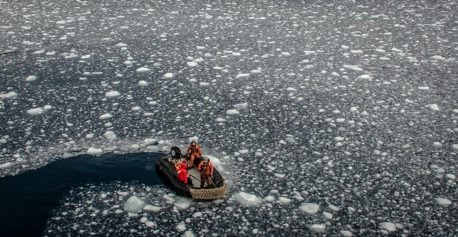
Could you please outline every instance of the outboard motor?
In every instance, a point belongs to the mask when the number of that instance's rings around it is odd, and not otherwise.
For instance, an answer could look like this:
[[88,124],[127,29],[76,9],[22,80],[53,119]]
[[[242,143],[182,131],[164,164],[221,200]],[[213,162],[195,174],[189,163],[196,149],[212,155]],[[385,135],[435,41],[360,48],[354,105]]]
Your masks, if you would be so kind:
[[177,159],[181,158],[182,157],[180,148],[179,148],[175,146],[173,146],[172,148],[171,146],[171,150],[170,153],[172,158]]

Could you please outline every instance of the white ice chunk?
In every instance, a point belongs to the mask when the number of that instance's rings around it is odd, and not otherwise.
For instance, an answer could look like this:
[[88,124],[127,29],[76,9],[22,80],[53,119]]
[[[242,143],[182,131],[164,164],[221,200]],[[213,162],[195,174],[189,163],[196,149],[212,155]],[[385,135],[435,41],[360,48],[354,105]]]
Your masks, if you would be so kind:
[[248,103],[247,102],[243,103],[235,104],[234,107],[235,108],[239,110],[243,110],[248,108]]
[[114,117],[109,113],[106,113],[102,115],[99,117],[99,119],[104,120]]
[[152,205],[145,205],[145,208],[144,206],[143,210],[151,212],[158,212],[163,208],[158,206]]
[[136,72],[142,73],[143,72],[147,72],[151,70],[152,69],[150,69],[146,67],[141,67],[139,68],[138,69],[137,67]]
[[37,108],[33,108],[26,111],[28,114],[34,116],[43,114],[46,111],[43,108],[39,107]]
[[395,224],[390,222],[383,222],[379,224],[379,226],[380,228],[389,232],[397,231],[395,230],[397,229]]
[[250,74],[248,73],[240,73],[238,74],[237,74],[235,78],[245,78],[250,76]]
[[109,98],[117,97],[121,95],[120,94],[118,91],[111,90],[113,91],[109,91],[105,93],[105,96]]
[[309,214],[315,214],[317,213],[319,209],[319,205],[315,203],[304,203],[300,206],[300,210],[301,210]]
[[31,81],[35,81],[38,77],[35,75],[32,75],[28,76],[25,80],[30,82]]
[[99,148],[95,148],[91,147],[87,150],[87,154],[92,155],[98,155],[103,153],[103,149]]
[[9,93],[0,94],[0,99],[9,99],[17,97],[17,93],[15,92],[7,92]]
[[325,229],[326,225],[324,224],[312,224],[314,225],[310,225],[309,228],[311,231],[321,233],[325,232]]
[[42,108],[46,111],[47,111],[53,108],[51,105],[46,105]]
[[291,199],[284,197],[279,197],[277,201],[278,203],[283,204],[287,204],[291,203]]
[[344,237],[352,237],[352,235],[353,237],[352,232],[346,230],[342,230],[341,232],[340,230],[340,234]]
[[187,62],[187,65],[190,67],[194,67],[198,65],[198,63],[194,61],[190,61],[192,62]]
[[421,90],[428,90],[431,89],[427,86],[419,86],[418,89]]
[[229,115],[239,115],[240,113],[238,110],[234,109],[230,109],[226,111],[226,114]]
[[156,223],[151,221],[147,221],[145,224],[146,226],[152,228],[156,226]]
[[169,79],[175,76],[174,75],[174,74],[169,72],[167,74],[166,72],[163,76],[164,78]]
[[144,201],[135,196],[131,196],[126,202],[124,205],[124,210],[131,213],[136,213],[141,211],[145,206],[146,205]]
[[192,200],[191,199],[183,198],[179,198],[174,204],[179,210],[183,210],[188,209],[191,205],[192,204]]
[[364,70],[360,67],[356,65],[343,65],[343,67],[354,71],[362,71]]
[[217,122],[222,123],[226,122],[226,119],[219,117],[218,118],[214,120]]
[[450,205],[452,203],[451,200],[445,198],[439,197],[437,199],[436,197],[436,202],[440,205],[446,207]]
[[5,162],[7,163],[0,164],[0,169],[3,169],[8,168],[14,165],[16,163],[10,162]]
[[364,75],[361,75],[357,78],[361,79],[370,80],[373,78],[368,74],[362,74]]
[[240,192],[235,195],[235,197],[237,202],[244,206],[250,207],[251,206],[258,206],[260,203],[261,205],[262,200],[261,198],[253,194],[251,194],[243,192]]
[[436,104],[428,104],[427,107],[428,107],[434,111],[439,111],[440,110],[438,105]]
[[186,230],[186,226],[184,222],[180,222],[176,227],[176,230],[180,232],[184,232]]
[[116,134],[112,131],[106,131],[103,136],[107,139],[110,140],[115,140],[117,138]]
[[190,230],[188,230],[184,232],[183,237],[195,237],[195,234]]
[[148,86],[148,82],[144,80],[140,80],[138,83],[138,85],[144,87],[144,86]]

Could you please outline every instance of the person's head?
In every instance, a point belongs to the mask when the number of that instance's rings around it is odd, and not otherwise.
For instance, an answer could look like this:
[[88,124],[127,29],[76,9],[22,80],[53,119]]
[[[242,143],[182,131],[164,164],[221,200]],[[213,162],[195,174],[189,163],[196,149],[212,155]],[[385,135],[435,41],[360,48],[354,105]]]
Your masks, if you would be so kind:
[[191,141],[191,146],[194,147],[196,146],[196,141],[194,140]]

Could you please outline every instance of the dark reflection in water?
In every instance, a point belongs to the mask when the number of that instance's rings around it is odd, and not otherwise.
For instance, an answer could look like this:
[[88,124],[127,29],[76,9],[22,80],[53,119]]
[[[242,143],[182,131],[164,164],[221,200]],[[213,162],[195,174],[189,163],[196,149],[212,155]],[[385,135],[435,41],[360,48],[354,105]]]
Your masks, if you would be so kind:
[[53,208],[57,207],[61,198],[71,189],[80,185],[88,183],[98,183],[118,181],[125,182],[138,182],[150,185],[156,185],[161,183],[154,167],[156,159],[165,155],[161,153],[136,153],[134,154],[107,154],[96,157],[88,155],[82,155],[56,161],[36,170],[29,171],[16,176],[9,176],[0,179],[0,236],[34,236],[41,235],[45,227],[47,219]]

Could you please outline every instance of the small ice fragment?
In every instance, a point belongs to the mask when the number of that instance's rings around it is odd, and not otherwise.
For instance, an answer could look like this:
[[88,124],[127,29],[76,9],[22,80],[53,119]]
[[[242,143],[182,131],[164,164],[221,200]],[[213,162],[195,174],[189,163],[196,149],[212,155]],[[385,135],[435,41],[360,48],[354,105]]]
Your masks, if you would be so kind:
[[124,205],[124,210],[131,213],[136,213],[141,211],[145,206],[145,202],[135,196],[131,196],[126,202]]
[[192,204],[192,200],[191,199],[183,198],[179,198],[174,204],[179,210],[183,210],[188,209],[191,205]]
[[9,99],[17,97],[17,93],[15,92],[7,92],[9,93],[1,94],[0,95],[0,99]]
[[395,229],[397,229],[395,224],[390,222],[384,222],[380,223],[379,227],[382,229],[387,230],[385,231],[392,232],[397,230]]
[[352,235],[353,237],[352,232],[346,230],[342,230],[341,232],[340,230],[340,234],[344,237],[352,237]]
[[7,163],[0,164],[0,169],[3,169],[8,168],[14,165],[14,163],[12,162],[5,162]]
[[437,199],[436,197],[436,202],[440,205],[445,207],[449,206],[452,202],[448,199],[440,197],[438,197]]
[[143,209],[143,210],[153,212],[157,212],[161,210],[162,208],[162,207],[151,205],[146,205]]
[[186,226],[184,222],[180,222],[176,227],[176,230],[180,232],[184,232],[186,230]]
[[31,75],[27,77],[26,80],[26,81],[30,81],[28,82],[33,81],[34,81],[38,78],[37,77],[36,75]]
[[250,74],[248,73],[239,73],[238,76],[237,74],[235,78],[244,78],[249,77]]
[[217,122],[222,123],[226,122],[227,121],[223,118],[219,117],[218,118],[214,120]]
[[110,140],[115,140],[117,138],[116,134],[112,131],[108,131],[106,132],[105,132],[103,136],[107,139]]
[[194,61],[190,61],[192,62],[187,62],[187,65],[190,67],[194,67],[198,65],[198,63]]
[[169,79],[173,77],[174,75],[175,74],[168,72],[170,73],[165,73],[163,76],[164,78]]
[[230,109],[226,111],[226,114],[231,115],[239,115],[240,113],[238,110],[234,109]]
[[235,195],[236,201],[240,203],[241,205],[249,207],[252,206],[258,206],[260,203],[261,205],[262,200],[261,198],[256,196],[256,195],[243,192],[240,192]]
[[151,69],[144,67],[139,67],[141,68],[137,68],[136,71],[137,72],[141,73],[144,72],[150,71]]
[[144,86],[148,86],[148,82],[144,80],[140,80],[138,83],[138,85],[144,87]]
[[437,104],[428,104],[427,106],[431,109],[435,111],[439,111],[440,110]]
[[319,205],[314,203],[304,203],[300,206],[300,210],[301,210],[309,214],[315,214],[317,213],[319,209]]
[[40,107],[36,108],[33,108],[26,111],[29,115],[33,116],[40,115],[44,113],[44,109]]
[[105,96],[109,98],[117,97],[121,95],[120,94],[118,91],[112,91],[114,90],[106,92]]
[[109,113],[106,113],[102,115],[99,117],[99,119],[104,120],[114,117]]
[[325,226],[326,228],[325,224],[314,224],[310,226],[309,225],[309,229],[312,231],[321,233],[325,232]]
[[91,147],[87,150],[87,154],[92,155],[98,155],[102,153],[104,151],[100,148],[95,148]]

